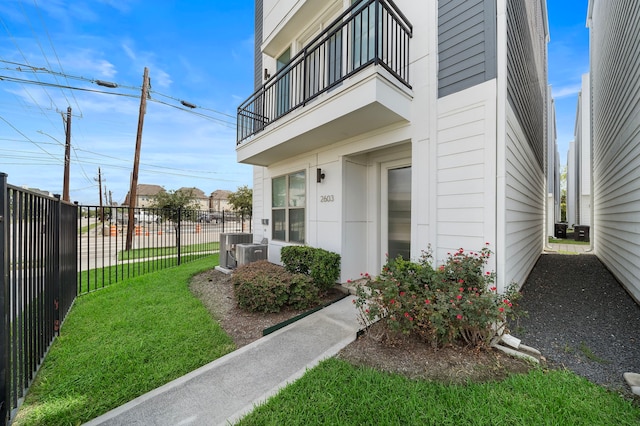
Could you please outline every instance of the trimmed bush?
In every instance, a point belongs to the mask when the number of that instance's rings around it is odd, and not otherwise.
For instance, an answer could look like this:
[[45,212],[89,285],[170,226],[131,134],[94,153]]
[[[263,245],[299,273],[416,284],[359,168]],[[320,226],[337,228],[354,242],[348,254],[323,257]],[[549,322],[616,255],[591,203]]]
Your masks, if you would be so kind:
[[271,313],[279,312],[284,306],[290,306],[295,309],[304,309],[318,303],[318,290],[313,284],[311,278],[301,274],[293,274],[288,272],[282,267],[271,263],[265,260],[261,260],[239,267],[232,276],[232,281],[237,302],[239,307],[249,311]]
[[325,292],[334,286],[340,275],[340,265],[341,259],[340,255],[323,249],[306,246],[288,246],[281,249],[281,259],[286,270],[291,273],[300,273],[310,276],[321,292]]

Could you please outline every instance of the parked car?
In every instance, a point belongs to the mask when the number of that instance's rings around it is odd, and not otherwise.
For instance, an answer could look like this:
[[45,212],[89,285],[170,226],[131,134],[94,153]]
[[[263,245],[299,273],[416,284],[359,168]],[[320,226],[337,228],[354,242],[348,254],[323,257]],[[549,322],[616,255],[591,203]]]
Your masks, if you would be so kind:
[[159,216],[147,211],[142,211],[135,214],[134,215],[134,223],[152,223],[156,222],[156,224],[159,220]]
[[200,213],[198,216],[197,221],[201,223],[211,223],[213,219],[214,221],[212,214],[206,213]]

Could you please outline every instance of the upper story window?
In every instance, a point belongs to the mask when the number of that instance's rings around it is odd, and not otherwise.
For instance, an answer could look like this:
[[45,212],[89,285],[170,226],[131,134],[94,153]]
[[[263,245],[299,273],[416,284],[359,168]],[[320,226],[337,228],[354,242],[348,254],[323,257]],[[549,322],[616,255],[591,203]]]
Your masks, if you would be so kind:
[[305,217],[306,195],[306,180],[305,171],[300,171],[290,174],[277,177],[272,179],[272,239],[281,241],[304,244],[305,240]]

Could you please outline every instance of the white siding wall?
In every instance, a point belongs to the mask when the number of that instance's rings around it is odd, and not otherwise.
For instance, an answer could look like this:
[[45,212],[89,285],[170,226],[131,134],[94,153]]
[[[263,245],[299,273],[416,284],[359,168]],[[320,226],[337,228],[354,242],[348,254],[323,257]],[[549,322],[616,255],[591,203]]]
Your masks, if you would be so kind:
[[506,132],[506,163],[505,198],[506,238],[504,250],[501,255],[505,260],[505,273],[500,285],[507,285],[514,282],[521,286],[535,264],[543,248],[544,219],[545,179],[544,174],[535,160],[535,154],[527,142],[523,131],[511,107],[507,103]]
[[640,2],[628,0],[591,0],[591,79],[593,118],[592,128],[593,154],[593,185],[594,221],[591,233],[596,254],[623,284],[636,300],[640,301],[640,26]]
[[439,99],[438,109],[436,192],[436,223],[437,241],[436,260],[443,260],[447,254],[461,248],[472,251],[480,250],[489,241],[491,250],[496,250],[496,185],[495,177],[496,173],[496,112],[495,79],[485,83]]
[[269,218],[271,215],[264,215],[265,210],[264,189],[264,167],[255,166],[253,169],[253,215],[252,219],[253,240],[255,242],[259,242],[264,238],[271,239],[268,230],[270,225],[262,225],[262,218]]
[[578,100],[579,103],[576,127],[576,144],[580,145],[577,149],[578,159],[578,202],[578,224],[583,225],[591,225],[591,137],[590,128],[591,124],[590,113],[590,98],[589,75],[585,73],[582,77],[582,88]]
[[567,222],[570,228],[576,223],[577,219],[576,209],[577,211],[577,202],[578,198],[577,193],[577,188],[578,170],[576,162],[576,158],[575,141],[570,141],[569,148],[567,153],[566,188],[566,212]]

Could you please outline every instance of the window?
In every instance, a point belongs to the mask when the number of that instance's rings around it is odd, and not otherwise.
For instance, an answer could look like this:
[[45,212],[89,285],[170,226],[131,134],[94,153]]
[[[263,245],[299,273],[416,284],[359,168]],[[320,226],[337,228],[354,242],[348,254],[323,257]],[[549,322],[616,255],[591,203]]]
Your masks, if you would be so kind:
[[278,177],[272,180],[272,221],[273,225],[272,236],[273,240],[277,240],[303,244],[305,241],[305,216],[306,194],[306,182],[304,170],[287,175]]

